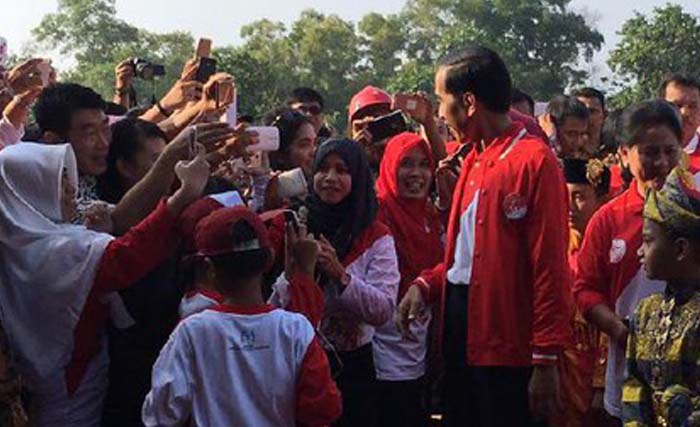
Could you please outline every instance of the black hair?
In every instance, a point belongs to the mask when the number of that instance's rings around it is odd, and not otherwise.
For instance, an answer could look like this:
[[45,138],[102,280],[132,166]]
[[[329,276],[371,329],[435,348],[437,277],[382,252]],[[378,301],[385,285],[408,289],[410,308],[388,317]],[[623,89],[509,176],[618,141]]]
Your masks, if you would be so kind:
[[287,101],[287,105],[290,106],[295,103],[300,102],[304,103],[313,102],[317,102],[323,111],[325,105],[324,100],[321,94],[317,91],[311,88],[307,87],[299,87],[294,89],[290,95]]
[[289,150],[301,127],[305,124],[312,124],[310,118],[306,115],[300,112],[287,108],[280,108],[266,114],[264,121],[265,125],[277,127],[280,133],[280,147],[278,151],[270,154],[270,165],[273,170],[284,170],[286,166],[284,163]]
[[98,178],[98,191],[101,197],[106,201],[112,203],[118,203],[124,195],[128,189],[123,186],[122,181],[117,168],[117,161],[121,159],[127,161],[131,160],[136,153],[142,148],[143,140],[151,138],[161,138],[166,142],[168,140],[166,135],[156,124],[139,119],[127,118],[116,122],[111,126],[112,138],[107,158],[107,169],[105,173]]
[[81,110],[96,110],[105,111],[106,107],[105,102],[100,95],[93,90],[87,87],[72,83],[58,83],[48,87],[42,91],[33,109],[34,115],[37,123],[42,133],[49,131],[54,132],[62,137],[66,137],[71,125],[71,120],[74,113]]
[[530,108],[534,115],[535,104],[534,99],[530,95],[523,91],[517,88],[513,88],[511,96],[511,104],[519,103],[524,101],[527,102]]
[[598,99],[602,108],[605,112],[605,94],[601,91],[597,89],[590,87],[585,87],[573,91],[571,94],[573,97],[582,98],[594,98]]
[[[262,248],[236,252],[232,252],[225,254],[209,257],[216,270],[218,275],[222,275],[224,279],[219,282],[217,286],[231,286],[231,279],[236,280],[245,280],[263,274],[267,269],[272,258],[272,254],[270,250],[266,248]],[[233,224],[231,234],[234,244],[246,242],[258,238],[255,229],[245,220],[240,220]]]
[[671,84],[675,84],[683,87],[687,87],[696,89],[700,91],[700,81],[695,77],[688,74],[680,73],[672,73],[666,75],[662,83],[659,88],[658,97],[662,99],[665,99],[667,87]]
[[488,110],[499,113],[506,113],[510,110],[512,85],[510,74],[505,64],[495,51],[482,46],[469,46],[461,50],[450,54],[441,61],[440,65],[445,71],[445,88],[448,93],[460,97],[467,92],[473,93],[477,100],[485,105]]
[[573,96],[557,95],[548,103],[546,111],[547,111],[556,127],[562,126],[567,118],[576,118],[584,120],[588,120],[590,116],[590,113],[585,105]]
[[666,101],[660,100],[652,100],[639,103],[627,108],[622,115],[620,127],[620,141],[621,145],[630,147],[636,144],[636,138],[641,131],[652,126],[666,125],[680,141],[682,137],[682,128],[680,116],[676,108]]

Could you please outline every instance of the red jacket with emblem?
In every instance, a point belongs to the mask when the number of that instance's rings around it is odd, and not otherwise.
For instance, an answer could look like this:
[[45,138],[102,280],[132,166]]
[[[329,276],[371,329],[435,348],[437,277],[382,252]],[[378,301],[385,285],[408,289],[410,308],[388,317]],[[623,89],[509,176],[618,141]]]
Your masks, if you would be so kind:
[[483,152],[471,151],[465,159],[455,191],[449,220],[445,261],[432,270],[423,272],[418,280],[428,301],[445,301],[445,282],[450,274],[466,279],[469,284],[467,361],[470,366],[524,366],[555,363],[559,353],[571,340],[570,322],[573,306],[570,288],[570,276],[567,263],[568,217],[562,172],[554,155],[542,140],[527,133],[522,124],[514,122],[506,133],[493,141]]

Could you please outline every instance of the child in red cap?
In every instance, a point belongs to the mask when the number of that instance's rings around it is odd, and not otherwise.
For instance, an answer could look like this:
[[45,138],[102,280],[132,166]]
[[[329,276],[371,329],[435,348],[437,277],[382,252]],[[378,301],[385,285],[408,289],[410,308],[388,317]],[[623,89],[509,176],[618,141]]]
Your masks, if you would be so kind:
[[174,331],[153,367],[152,389],[146,398],[143,409],[143,421],[146,426],[171,426],[194,425],[225,426],[243,425],[260,427],[308,425],[317,426],[332,423],[341,413],[340,395],[331,376],[327,358],[316,338],[314,329],[304,316],[278,309],[264,303],[262,292],[263,275],[272,258],[268,234],[261,220],[244,206],[217,210],[199,222],[195,235],[196,250],[205,260],[217,291],[223,296],[225,303],[186,318]]

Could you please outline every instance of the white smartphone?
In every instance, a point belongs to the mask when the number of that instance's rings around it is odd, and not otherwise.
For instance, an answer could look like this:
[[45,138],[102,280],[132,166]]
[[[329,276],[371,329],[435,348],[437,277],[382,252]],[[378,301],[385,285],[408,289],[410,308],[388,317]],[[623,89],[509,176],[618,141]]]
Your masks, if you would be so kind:
[[279,129],[274,126],[259,126],[257,127],[248,127],[245,131],[252,132],[256,132],[258,135],[258,143],[247,147],[248,152],[257,152],[261,151],[265,152],[278,151],[280,144],[280,138]]

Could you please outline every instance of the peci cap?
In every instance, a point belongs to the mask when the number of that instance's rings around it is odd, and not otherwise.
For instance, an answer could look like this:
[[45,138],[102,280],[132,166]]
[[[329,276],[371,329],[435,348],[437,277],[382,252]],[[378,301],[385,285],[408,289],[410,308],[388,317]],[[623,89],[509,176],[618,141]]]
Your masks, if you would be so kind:
[[376,87],[368,85],[352,97],[348,110],[349,110],[349,119],[352,120],[356,113],[362,109],[374,105],[387,104],[390,106],[392,103],[392,97],[385,91]]
[[[217,210],[200,220],[196,227],[195,236],[195,244],[198,254],[204,256],[215,256],[260,249],[266,249],[271,250],[271,244],[267,230],[262,221],[256,214],[244,206],[237,206]],[[236,233],[235,228],[242,221],[246,222],[254,232],[252,235],[247,233]]]

